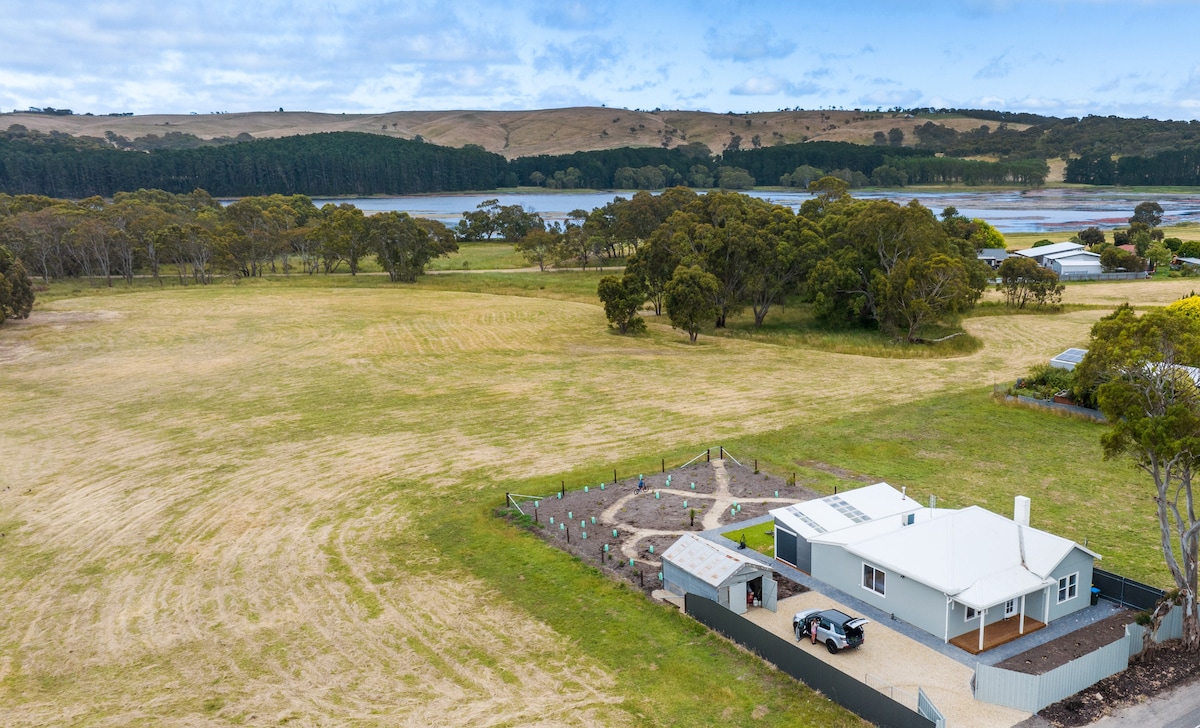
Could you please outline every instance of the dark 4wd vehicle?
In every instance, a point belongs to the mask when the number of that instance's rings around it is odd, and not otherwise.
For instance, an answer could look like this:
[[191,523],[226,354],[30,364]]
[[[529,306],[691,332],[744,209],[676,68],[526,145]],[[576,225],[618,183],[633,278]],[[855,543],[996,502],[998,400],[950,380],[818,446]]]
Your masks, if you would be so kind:
[[799,612],[793,617],[793,627],[798,641],[807,638],[824,643],[830,653],[836,653],[841,649],[860,646],[864,640],[863,626],[870,621],[859,617],[852,617],[838,610],[830,609],[824,610],[812,609]]

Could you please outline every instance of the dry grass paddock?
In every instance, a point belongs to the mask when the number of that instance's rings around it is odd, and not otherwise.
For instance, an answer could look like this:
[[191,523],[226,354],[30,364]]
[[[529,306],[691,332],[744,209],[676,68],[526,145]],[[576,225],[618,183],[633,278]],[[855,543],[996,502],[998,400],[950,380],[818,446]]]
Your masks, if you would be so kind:
[[[639,697],[622,690],[599,661],[480,581],[468,567],[419,548],[425,513],[461,506],[492,483],[553,474],[807,421],[815,428],[832,418],[969,388],[1019,374],[1030,364],[1084,340],[1100,309],[1049,316],[991,316],[966,321],[985,346],[970,356],[945,360],[881,360],[706,336],[695,346],[662,324],[640,339],[609,335],[598,304],[400,288],[359,290],[217,287],[59,300],[0,331],[0,533],[0,712],[6,725],[253,724],[503,725],[640,723]],[[1103,303],[1117,296],[1157,301],[1176,295],[1165,284],[1072,286],[1068,297]]]

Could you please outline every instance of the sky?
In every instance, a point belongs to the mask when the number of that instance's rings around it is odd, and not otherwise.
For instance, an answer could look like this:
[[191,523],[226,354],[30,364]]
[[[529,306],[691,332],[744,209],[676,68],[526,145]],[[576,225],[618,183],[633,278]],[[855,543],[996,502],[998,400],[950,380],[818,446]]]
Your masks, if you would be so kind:
[[1200,119],[1200,0],[921,0],[917,2],[675,0],[511,0],[416,2],[377,0],[173,0],[37,0],[0,0],[0,112],[47,107],[94,113],[173,114],[277,110],[360,113],[454,109],[517,110],[581,106],[747,112],[785,109],[987,108],[1059,116],[1110,115],[1167,119]]

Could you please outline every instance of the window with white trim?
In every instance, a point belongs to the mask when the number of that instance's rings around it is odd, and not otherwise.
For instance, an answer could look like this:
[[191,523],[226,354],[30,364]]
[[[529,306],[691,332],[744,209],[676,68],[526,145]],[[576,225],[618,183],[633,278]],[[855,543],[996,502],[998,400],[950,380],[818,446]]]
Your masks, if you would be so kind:
[[885,596],[885,572],[881,570],[864,563],[863,568],[863,578],[862,587],[883,596]]
[[1058,580],[1057,602],[1060,604],[1076,597],[1078,592],[1078,574],[1077,572]]
[[975,619],[980,615],[973,607],[965,606],[965,614],[964,621],[970,621]]

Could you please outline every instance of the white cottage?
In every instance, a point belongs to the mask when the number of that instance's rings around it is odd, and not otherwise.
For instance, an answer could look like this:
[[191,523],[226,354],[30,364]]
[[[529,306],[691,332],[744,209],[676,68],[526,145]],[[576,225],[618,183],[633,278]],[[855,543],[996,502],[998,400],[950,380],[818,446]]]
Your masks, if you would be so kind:
[[984,646],[986,628],[1001,621],[1016,620],[1014,631],[1023,635],[1029,626],[1041,626],[1089,605],[1093,564],[1101,556],[1072,541],[1029,526],[1029,498],[1017,496],[1014,520],[974,506],[958,510],[925,508],[904,517],[865,523],[812,539],[813,576],[947,641],[976,631],[980,651]]

